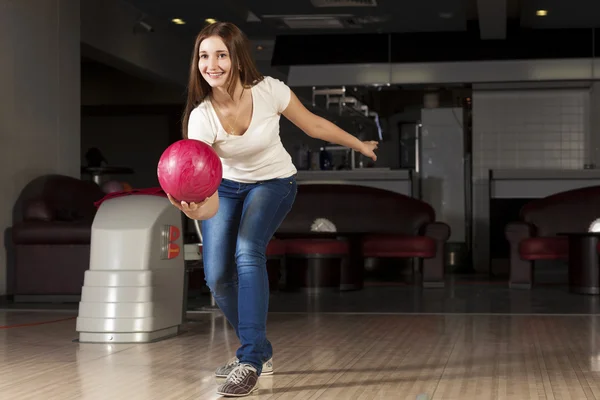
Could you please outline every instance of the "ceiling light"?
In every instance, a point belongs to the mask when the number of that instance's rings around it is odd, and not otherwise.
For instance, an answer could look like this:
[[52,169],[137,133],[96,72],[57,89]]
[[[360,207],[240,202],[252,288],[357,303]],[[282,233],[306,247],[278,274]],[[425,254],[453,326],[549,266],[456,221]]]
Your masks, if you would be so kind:
[[546,16],[547,14],[547,10],[537,10],[536,13],[537,16]]
[[183,19],[178,18],[174,18],[173,20],[172,18],[172,22],[178,25],[182,25],[185,24],[185,21],[181,20]]
[[217,22],[216,19],[210,18],[208,18],[204,21],[210,24],[213,24]]

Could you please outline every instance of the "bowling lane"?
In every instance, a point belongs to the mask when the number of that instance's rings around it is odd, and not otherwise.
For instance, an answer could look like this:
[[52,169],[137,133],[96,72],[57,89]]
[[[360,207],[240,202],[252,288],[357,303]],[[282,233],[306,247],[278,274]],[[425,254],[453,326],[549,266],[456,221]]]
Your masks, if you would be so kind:
[[[260,378],[257,399],[454,399],[472,399],[593,398],[600,395],[600,338],[598,334],[598,316],[514,315],[392,315],[328,313],[270,313],[269,335],[275,350],[275,375]],[[192,313],[179,336],[151,344],[82,344],[75,341],[75,319],[0,330],[0,389],[3,399],[38,399],[43,398],[78,399],[216,399],[215,389],[221,381],[213,377],[213,370],[234,353],[238,345],[234,333],[219,313]],[[11,312],[0,312],[1,320],[19,323],[65,318],[65,314]]]

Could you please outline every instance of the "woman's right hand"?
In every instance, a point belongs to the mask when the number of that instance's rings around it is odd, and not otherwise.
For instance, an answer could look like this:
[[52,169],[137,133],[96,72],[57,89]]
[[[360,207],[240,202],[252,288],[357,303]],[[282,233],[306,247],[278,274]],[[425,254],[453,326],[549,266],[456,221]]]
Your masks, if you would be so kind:
[[[208,219],[206,211],[203,207],[210,201],[210,197],[199,203],[192,202],[188,204],[187,202],[183,201],[179,203],[169,194],[167,194],[168,198],[172,205],[173,205],[184,213],[188,218],[198,220]],[[210,219],[214,214],[209,217]]]

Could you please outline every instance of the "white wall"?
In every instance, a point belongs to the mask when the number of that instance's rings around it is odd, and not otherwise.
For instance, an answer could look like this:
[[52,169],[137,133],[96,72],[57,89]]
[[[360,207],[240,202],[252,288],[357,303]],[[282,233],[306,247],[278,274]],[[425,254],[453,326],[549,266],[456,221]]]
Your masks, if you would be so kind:
[[350,64],[299,65],[290,67],[289,84],[296,86],[324,86],[384,84],[388,83],[405,85],[414,84],[467,83],[516,82],[572,81],[599,79],[600,71],[598,59],[583,58],[579,59],[546,59],[470,61],[386,63]]
[[523,169],[582,169],[586,163],[584,149],[589,141],[590,99],[588,88],[560,89],[502,90],[474,90],[472,98],[473,103],[473,252],[475,269],[486,272],[489,267],[489,194],[488,169]]
[[[0,0],[0,105],[0,180],[2,187],[0,194],[0,235],[4,244],[4,230],[12,224],[12,207],[22,188],[32,179],[42,174],[57,173],[79,177],[80,121],[80,77],[79,2],[70,0]],[[7,265],[6,254],[4,250],[0,256],[0,296],[7,293]]]
[[478,91],[473,94],[473,144],[474,152],[473,161],[474,175],[476,179],[487,178],[487,169],[512,168],[534,168],[579,169],[584,167],[584,146],[589,114],[589,95],[587,89],[559,89],[554,90],[504,91]]

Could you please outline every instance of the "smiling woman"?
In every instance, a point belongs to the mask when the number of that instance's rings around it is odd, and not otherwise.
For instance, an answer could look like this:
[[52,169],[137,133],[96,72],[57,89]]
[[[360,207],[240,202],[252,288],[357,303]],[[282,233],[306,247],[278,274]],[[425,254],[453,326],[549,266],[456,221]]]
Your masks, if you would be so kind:
[[[251,102],[250,96],[244,97],[245,91],[265,79],[257,69],[251,55],[249,44],[244,34],[234,25],[226,23],[215,23],[207,26],[196,39],[190,70],[188,100],[185,111],[183,124],[184,136],[187,135],[190,113],[211,94],[211,102],[217,105],[222,118],[226,120],[235,112],[242,113],[238,106],[243,102],[247,107]],[[248,114],[246,120],[251,119]]]
[[[227,48],[221,39],[216,37],[210,37],[202,41],[199,52],[199,64],[198,66],[204,80],[208,82],[211,87],[226,86],[228,91],[226,95],[217,90],[212,97],[211,101],[218,111],[220,121],[224,126],[228,126],[227,132],[232,135],[241,135],[248,129],[252,116],[252,96],[245,96],[248,85],[242,84],[240,88],[236,87],[236,83],[235,78],[237,74],[232,73],[232,59]],[[237,110],[234,111],[230,108],[235,101],[229,102],[235,98],[239,99]],[[253,83],[264,79],[257,74],[254,76]],[[234,71],[241,71],[243,66],[234,64]],[[238,119],[240,115],[244,116],[239,122],[238,126]],[[241,93],[236,93],[236,89],[241,89]],[[233,123],[229,120],[235,116]]]
[[296,196],[296,169],[280,138],[279,123],[282,114],[311,137],[350,147],[375,160],[376,142],[363,142],[328,121],[309,112],[287,85],[277,79],[262,76],[252,60],[249,43],[245,35],[233,24],[218,22],[205,27],[196,38],[190,70],[187,104],[184,112],[183,129],[184,138],[199,140],[213,146],[223,164],[223,179],[217,192],[200,204],[170,201],[190,218],[202,220],[203,254],[206,281],[218,306],[234,329],[241,343],[235,357],[216,370],[215,375],[227,378],[217,391],[220,395],[245,396],[255,391],[260,374],[273,374],[272,346],[266,336],[266,322],[268,309],[269,291],[265,252],[268,243],[291,208]]

